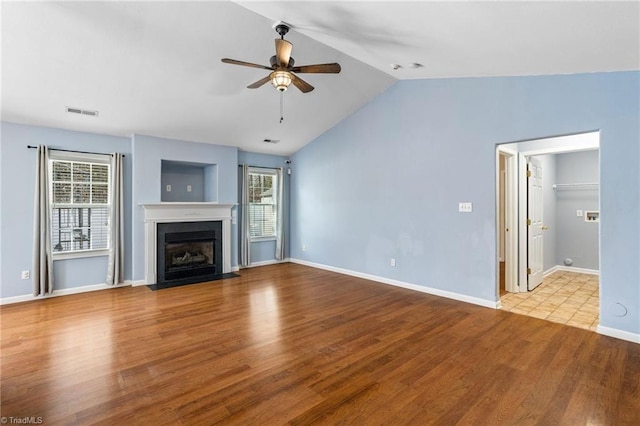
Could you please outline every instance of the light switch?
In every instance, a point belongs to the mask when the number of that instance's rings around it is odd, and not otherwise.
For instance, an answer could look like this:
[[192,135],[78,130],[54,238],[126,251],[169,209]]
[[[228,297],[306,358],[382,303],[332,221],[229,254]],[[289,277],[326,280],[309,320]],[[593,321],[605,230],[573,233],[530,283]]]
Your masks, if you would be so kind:
[[576,216],[578,217],[582,217],[583,215],[583,211],[581,210],[576,210]]
[[472,212],[472,203],[470,202],[460,202],[459,205],[459,212],[463,212],[467,213]]
[[187,185],[187,192],[191,192],[192,191],[192,187],[191,185]]
[[171,192],[172,189],[170,184],[169,184],[167,185],[166,186],[166,190],[167,192]]

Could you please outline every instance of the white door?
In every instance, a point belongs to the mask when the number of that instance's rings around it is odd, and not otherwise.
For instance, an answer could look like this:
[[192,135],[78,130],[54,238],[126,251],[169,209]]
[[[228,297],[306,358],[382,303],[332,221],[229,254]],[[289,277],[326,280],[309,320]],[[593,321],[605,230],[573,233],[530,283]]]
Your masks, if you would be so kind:
[[527,229],[528,239],[527,262],[528,274],[527,287],[530,292],[541,283],[543,279],[543,203],[542,180],[542,169],[540,160],[529,157],[527,164]]

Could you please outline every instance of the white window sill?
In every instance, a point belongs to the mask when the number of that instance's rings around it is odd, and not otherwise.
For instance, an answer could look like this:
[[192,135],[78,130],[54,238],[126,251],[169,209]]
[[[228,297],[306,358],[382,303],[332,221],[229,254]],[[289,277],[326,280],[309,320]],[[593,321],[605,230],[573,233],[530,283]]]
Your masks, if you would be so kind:
[[255,237],[250,239],[251,244],[252,243],[257,242],[271,241],[275,241],[276,239],[276,237],[274,236],[272,237]]
[[54,261],[61,260],[73,259],[82,258],[92,257],[109,256],[109,249],[100,249],[98,250],[85,250],[69,252],[54,252],[52,257]]

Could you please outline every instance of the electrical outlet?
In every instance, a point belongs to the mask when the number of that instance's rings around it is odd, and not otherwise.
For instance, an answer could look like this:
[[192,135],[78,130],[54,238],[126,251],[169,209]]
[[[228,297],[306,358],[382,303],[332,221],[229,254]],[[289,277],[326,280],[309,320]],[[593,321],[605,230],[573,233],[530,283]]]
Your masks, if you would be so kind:
[[459,212],[466,212],[464,213],[472,212],[472,203],[470,202],[460,202],[459,205]]
[[583,211],[581,210],[576,210],[576,216],[579,217],[583,217]]
[[26,270],[21,272],[21,278],[24,280],[28,280],[30,277],[30,271],[28,270]]
[[191,192],[192,191],[192,187],[191,185],[187,185],[187,192]]
[[303,252],[306,251],[307,247],[306,248],[306,244],[303,244],[302,246],[302,250]]
[[396,265],[396,260],[395,258],[391,258],[390,261],[390,265],[391,267],[395,267]]

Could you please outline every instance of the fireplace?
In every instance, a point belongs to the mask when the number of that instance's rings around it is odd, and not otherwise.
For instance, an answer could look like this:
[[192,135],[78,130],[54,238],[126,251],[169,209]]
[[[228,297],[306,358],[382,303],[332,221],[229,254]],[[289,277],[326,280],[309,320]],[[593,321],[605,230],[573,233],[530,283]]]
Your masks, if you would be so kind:
[[157,285],[172,285],[207,281],[215,278],[223,273],[222,262],[222,221],[204,221],[196,222],[157,223]]
[[[231,261],[231,225],[233,217],[234,204],[221,204],[209,202],[186,203],[178,202],[164,202],[162,203],[142,204],[144,211],[145,257],[144,284],[153,285],[161,282],[158,275],[160,271],[159,265],[163,265],[163,274],[164,270],[165,254],[159,255],[158,250],[161,246],[164,251],[164,244],[159,244],[159,230],[166,225],[181,225],[185,223],[194,223],[217,222],[221,224],[221,231],[214,236],[216,242],[213,246],[213,263],[209,266],[209,260],[204,261],[197,252],[204,256],[208,255],[208,249],[200,246],[197,250],[185,246],[182,255],[175,253],[176,258],[183,258],[182,265],[178,265],[181,261],[177,261],[175,267],[184,266],[188,263],[210,269],[215,264],[215,276],[232,272]],[[182,235],[170,237],[170,244],[183,244]],[[170,228],[170,233],[180,234],[184,232],[178,228]],[[171,269],[169,278],[175,278],[172,274],[179,271]],[[216,263],[217,256],[221,257],[221,264]],[[179,279],[197,279],[194,277],[185,277]],[[170,251],[177,247],[169,246]],[[189,260],[193,256],[196,251],[195,259]],[[195,229],[197,233],[204,229]],[[207,280],[200,277],[196,280]],[[188,251],[190,256],[185,256]],[[204,233],[209,232],[205,228]]]

